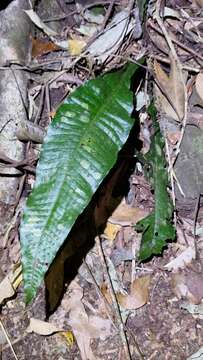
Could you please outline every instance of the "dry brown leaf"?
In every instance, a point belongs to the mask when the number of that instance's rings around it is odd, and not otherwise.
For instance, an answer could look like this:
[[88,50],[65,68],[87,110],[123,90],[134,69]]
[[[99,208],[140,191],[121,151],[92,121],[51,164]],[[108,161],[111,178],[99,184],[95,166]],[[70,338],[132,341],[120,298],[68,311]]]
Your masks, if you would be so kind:
[[162,68],[156,60],[154,62],[154,70],[157,82],[160,86],[161,90],[160,89],[156,89],[158,97],[158,102],[161,110],[171,117],[177,121],[181,121],[184,117],[185,99],[185,94],[183,80],[183,75],[181,70],[175,59],[171,56],[170,58],[171,62],[171,66],[169,76]]
[[29,333],[33,332],[37,334],[47,336],[47,335],[51,335],[55,333],[65,331],[61,329],[60,329],[55,325],[51,323],[43,321],[38,319],[32,318],[30,318],[30,323],[27,329],[25,330]]
[[61,49],[57,46],[57,45],[50,41],[47,41],[39,39],[32,38],[32,57],[42,56],[43,55],[53,51]]
[[124,309],[131,310],[137,309],[141,307],[147,303],[149,299],[149,291],[150,277],[151,276],[147,275],[146,276],[140,277],[134,280],[134,281],[131,286],[130,294],[126,295],[120,294],[116,295],[119,303]]
[[122,201],[112,214],[112,215],[108,220],[108,222],[122,226],[129,226],[134,225],[140,220],[144,218],[148,213],[143,209],[131,207],[123,201]]

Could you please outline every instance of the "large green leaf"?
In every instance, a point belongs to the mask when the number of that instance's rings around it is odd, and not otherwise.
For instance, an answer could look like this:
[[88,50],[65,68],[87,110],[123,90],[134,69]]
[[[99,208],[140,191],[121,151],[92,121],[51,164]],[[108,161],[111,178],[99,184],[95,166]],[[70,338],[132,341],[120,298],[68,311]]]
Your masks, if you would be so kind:
[[153,122],[154,132],[155,132],[152,140],[150,150],[145,157],[150,166],[148,174],[153,188],[154,189],[155,205],[154,211],[145,218],[137,223],[135,227],[136,230],[143,232],[139,256],[140,260],[144,260],[150,257],[150,256],[160,254],[168,239],[173,240],[175,236],[175,230],[171,222],[173,211],[173,207],[167,191],[168,181],[168,176],[164,151],[164,140],[161,135],[159,126],[156,120],[156,110],[153,104],[151,104],[148,110]]
[[35,186],[33,191],[28,199],[20,229],[25,293],[27,303],[32,300],[50,264],[69,233],[77,218],[88,204],[94,193],[106,175],[116,162],[118,152],[126,141],[134,121],[131,116],[133,108],[133,95],[130,89],[130,80],[135,71],[139,66],[129,63],[124,69],[90,81],[73,92],[60,107],[48,130],[44,143],[37,169],[37,176]]

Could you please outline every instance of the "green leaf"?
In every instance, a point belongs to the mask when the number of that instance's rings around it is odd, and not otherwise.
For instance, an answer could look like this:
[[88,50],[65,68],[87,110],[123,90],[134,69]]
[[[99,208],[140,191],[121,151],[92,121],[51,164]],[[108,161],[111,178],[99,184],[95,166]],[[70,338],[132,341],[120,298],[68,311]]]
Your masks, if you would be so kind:
[[154,105],[150,105],[148,111],[153,121],[154,135],[151,144],[150,151],[146,154],[146,159],[150,167],[148,170],[148,174],[153,188],[154,189],[155,205],[154,211],[145,218],[138,222],[135,227],[136,230],[143,232],[139,256],[140,260],[144,260],[153,255],[157,255],[161,253],[163,248],[166,244],[167,239],[173,240],[175,237],[175,230],[171,222],[173,211],[173,207],[167,191],[168,179],[164,149],[164,141],[161,135],[158,123],[156,120],[156,110]]
[[120,149],[127,139],[134,122],[131,116],[133,108],[133,94],[130,90],[130,79],[139,66],[130,63],[121,70],[87,82],[71,94],[59,108],[45,138],[39,162],[37,168],[37,175],[34,189],[28,199],[20,229],[22,258],[25,294],[27,303],[31,301],[35,295],[50,264],[69,233],[76,220],[88,204],[96,190],[115,163]]

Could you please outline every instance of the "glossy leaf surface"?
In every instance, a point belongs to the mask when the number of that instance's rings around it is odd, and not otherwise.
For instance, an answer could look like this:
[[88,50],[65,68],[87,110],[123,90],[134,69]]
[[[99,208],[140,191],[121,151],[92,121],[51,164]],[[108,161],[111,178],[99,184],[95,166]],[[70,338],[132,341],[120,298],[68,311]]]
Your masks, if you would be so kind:
[[45,138],[39,162],[37,168],[37,174],[35,186],[27,202],[20,230],[25,293],[27,303],[32,300],[36,293],[50,264],[69,233],[77,218],[88,204],[100,184],[116,161],[118,152],[126,141],[134,122],[131,116],[133,108],[133,95],[130,89],[130,79],[139,66],[130,63],[121,70],[87,82],[82,86],[73,92],[59,108]]
[[168,176],[164,151],[164,140],[161,135],[158,123],[156,120],[156,108],[151,104],[148,110],[153,122],[154,130],[154,135],[152,139],[150,150],[146,155],[146,159],[150,167],[148,174],[154,191],[154,198],[155,202],[154,211],[136,224],[135,229],[142,232],[142,238],[140,252],[139,256],[140,260],[144,260],[153,255],[157,255],[161,253],[168,240],[173,240],[175,237],[175,230],[171,222],[173,211],[173,207],[167,191],[168,181]]

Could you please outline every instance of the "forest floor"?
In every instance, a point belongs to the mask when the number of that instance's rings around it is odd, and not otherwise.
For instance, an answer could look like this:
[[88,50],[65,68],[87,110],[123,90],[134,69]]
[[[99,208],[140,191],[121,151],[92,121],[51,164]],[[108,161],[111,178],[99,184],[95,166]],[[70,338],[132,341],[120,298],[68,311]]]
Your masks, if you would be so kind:
[[[141,161],[126,157],[99,190],[94,216],[100,219],[100,234],[96,237],[87,212],[75,227],[71,236],[73,245],[77,242],[84,245],[67,255],[67,247],[62,248],[60,255],[64,268],[56,261],[53,266],[33,303],[25,307],[22,278],[18,272],[20,261],[20,241],[19,230],[24,204],[34,184],[36,161],[22,166],[23,185],[13,217],[3,238],[1,249],[1,280],[0,287],[1,309],[0,347],[2,360],[55,360],[116,359],[178,360],[203,359],[203,213],[202,209],[203,159],[202,153],[203,135],[203,75],[202,71],[203,55],[203,1],[197,0],[137,1],[138,5],[133,1],[82,1],[48,0],[46,6],[43,1],[37,1],[33,9],[43,22],[40,29],[36,25],[36,19],[33,13],[28,14],[33,26],[31,60],[26,66],[29,74],[28,88],[29,114],[33,112],[38,119],[39,131],[36,136],[40,137],[42,128],[46,128],[63,100],[79,86],[91,79],[121,67],[128,61],[137,63],[140,58],[145,57],[144,65],[139,70],[145,72],[138,89],[139,97],[139,124],[136,136],[129,145],[139,149],[144,156],[150,150],[152,131],[152,122],[146,110],[150,98],[154,98],[160,127],[165,144],[169,182],[168,191],[174,206],[173,224],[176,230],[176,240],[168,242],[161,253],[142,262],[138,260],[142,234],[135,230],[136,223],[153,211],[157,197],[145,175]],[[105,38],[103,52],[99,53],[99,48],[90,51],[91,57],[83,56],[84,45],[87,51],[102,33],[108,33],[115,16],[124,11],[129,20],[130,31],[118,27]],[[30,134],[29,158],[33,158],[41,147]],[[61,47],[67,38],[71,39],[67,49]],[[112,38],[120,35],[116,45],[111,46]],[[58,33],[56,39],[51,35],[50,28]],[[4,13],[11,5],[0,12],[0,24]],[[13,64],[13,72],[19,65]],[[15,0],[21,7],[23,2]],[[0,161],[10,163],[7,158]],[[11,295],[8,283],[12,285]],[[84,238],[90,239],[84,244]]]

